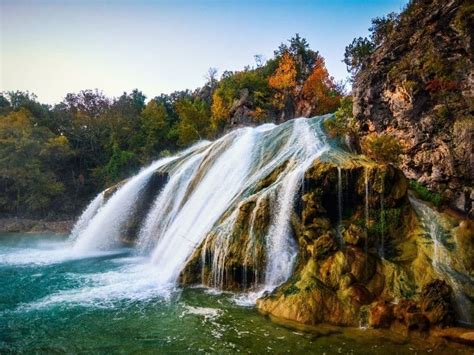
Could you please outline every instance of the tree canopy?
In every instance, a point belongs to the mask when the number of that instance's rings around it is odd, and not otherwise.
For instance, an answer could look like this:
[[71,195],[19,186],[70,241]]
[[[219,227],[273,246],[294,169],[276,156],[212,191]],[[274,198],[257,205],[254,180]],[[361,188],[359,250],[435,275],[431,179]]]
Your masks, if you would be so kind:
[[68,93],[61,102],[53,106],[40,103],[34,94],[27,92],[2,92],[0,98],[0,213],[30,216],[66,215],[77,214],[97,192],[133,174],[142,166],[164,155],[190,145],[201,139],[215,139],[237,124],[259,124],[265,122],[279,122],[302,114],[298,107],[312,107],[305,115],[323,114],[336,111],[342,96],[342,90],[328,73],[323,59],[317,51],[313,51],[305,39],[297,34],[276,50],[273,58],[266,60],[261,56],[256,56],[256,67],[247,67],[240,71],[224,71],[219,79],[217,69],[211,67],[204,76],[206,81],[204,86],[192,92],[187,90],[165,94],[149,99],[137,89],[114,98],[107,97],[100,90],[85,90],[75,93]]

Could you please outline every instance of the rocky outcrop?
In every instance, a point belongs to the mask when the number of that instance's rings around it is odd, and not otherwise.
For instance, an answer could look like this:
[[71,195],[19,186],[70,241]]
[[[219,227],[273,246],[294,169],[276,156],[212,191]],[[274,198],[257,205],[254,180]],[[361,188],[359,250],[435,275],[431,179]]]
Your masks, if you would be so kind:
[[[435,267],[433,245],[425,231],[425,226],[410,202],[407,181],[401,171],[391,166],[376,163],[364,157],[335,150],[331,150],[315,161],[304,175],[303,187],[297,194],[295,207],[291,217],[291,228],[298,245],[298,258],[292,275],[289,280],[257,301],[257,307],[264,314],[281,319],[311,326],[322,323],[344,326],[358,326],[362,323],[374,328],[388,328],[397,330],[425,332],[434,327],[452,325],[456,318],[454,307],[454,291],[443,273]],[[218,225],[195,251],[181,275],[182,284],[203,284],[226,290],[259,290],[265,281],[266,243],[269,222],[273,213],[268,199],[253,194],[240,204],[234,215],[224,215]],[[468,222],[450,218],[446,225],[453,235],[444,241],[459,259],[451,265],[451,272],[463,275],[466,288],[462,292],[469,295],[474,284],[470,279],[464,251],[469,251],[474,241],[468,234],[472,232]],[[287,162],[265,176],[257,186],[257,192],[271,185],[288,163]]]
[[375,50],[365,67],[357,75],[353,86],[354,114],[359,123],[360,133],[364,135],[371,132],[387,132],[396,136],[404,147],[401,165],[402,170],[409,179],[415,179],[433,191],[438,191],[451,206],[465,213],[473,214],[474,191],[472,182],[474,178],[474,86],[473,45],[474,9],[471,2],[466,0],[432,1],[418,0],[412,2],[401,15],[399,24]]

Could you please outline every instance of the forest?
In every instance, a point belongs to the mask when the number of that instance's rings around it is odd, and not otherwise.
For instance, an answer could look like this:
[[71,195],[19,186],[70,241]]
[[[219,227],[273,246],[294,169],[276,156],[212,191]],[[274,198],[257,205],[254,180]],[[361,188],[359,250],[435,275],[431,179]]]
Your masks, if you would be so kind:
[[84,90],[77,93],[68,93],[62,102],[53,106],[39,103],[34,94],[27,92],[3,92],[0,96],[0,213],[4,215],[56,218],[76,215],[93,196],[103,189],[131,175],[150,162],[184,148],[201,139],[215,139],[230,129],[246,124],[260,124],[266,122],[282,122],[294,117],[317,115],[334,112],[339,106],[344,93],[343,85],[332,78],[326,69],[324,59],[318,52],[311,49],[305,39],[297,35],[274,51],[274,57],[266,61],[260,56],[256,56],[255,65],[236,72],[225,71],[217,80],[217,69],[209,68],[204,86],[194,91],[187,90],[165,94],[149,99],[138,89],[115,98],[106,97],[100,90]]

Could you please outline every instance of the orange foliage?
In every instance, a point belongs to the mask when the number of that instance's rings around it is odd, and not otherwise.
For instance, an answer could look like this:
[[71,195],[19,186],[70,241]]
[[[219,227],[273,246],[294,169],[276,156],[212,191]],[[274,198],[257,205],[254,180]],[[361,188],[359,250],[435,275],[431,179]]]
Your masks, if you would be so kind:
[[275,72],[269,79],[269,86],[275,89],[284,91],[288,91],[292,89],[296,86],[296,79],[297,73],[296,68],[296,64],[294,60],[291,55],[287,52],[285,52],[279,62],[279,65]]
[[320,58],[317,59],[313,70],[310,76],[306,80],[303,85],[302,94],[304,98],[310,101],[315,108],[313,114],[322,114],[332,112],[336,110],[340,104],[341,96],[337,91],[333,78],[329,76],[329,74],[325,66],[324,59]]

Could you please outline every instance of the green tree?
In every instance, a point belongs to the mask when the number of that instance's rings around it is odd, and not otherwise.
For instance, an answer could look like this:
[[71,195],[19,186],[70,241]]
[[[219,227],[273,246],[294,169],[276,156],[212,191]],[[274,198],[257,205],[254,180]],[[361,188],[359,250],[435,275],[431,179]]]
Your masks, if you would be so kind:
[[346,64],[348,71],[355,75],[362,67],[366,65],[368,59],[372,53],[375,47],[373,42],[366,38],[359,37],[354,39],[345,49],[344,58],[343,62]]
[[161,150],[168,148],[167,140],[168,138],[170,127],[166,108],[165,108],[164,104],[158,104],[156,100],[151,100],[142,111],[141,116],[141,127],[142,139],[141,150],[143,154],[142,161],[148,161],[157,156]]
[[178,126],[179,141],[178,142],[180,146],[186,146],[200,139],[206,138],[209,132],[210,122],[210,107],[203,101],[199,99],[192,100],[190,99],[182,99],[175,103],[176,110],[180,119]]
[[57,174],[57,169],[71,154],[66,137],[56,136],[47,128],[34,125],[32,113],[23,107],[6,115],[0,117],[0,167],[0,210],[4,213],[26,214],[37,213],[45,214],[50,207],[61,198],[65,186],[60,180]]

